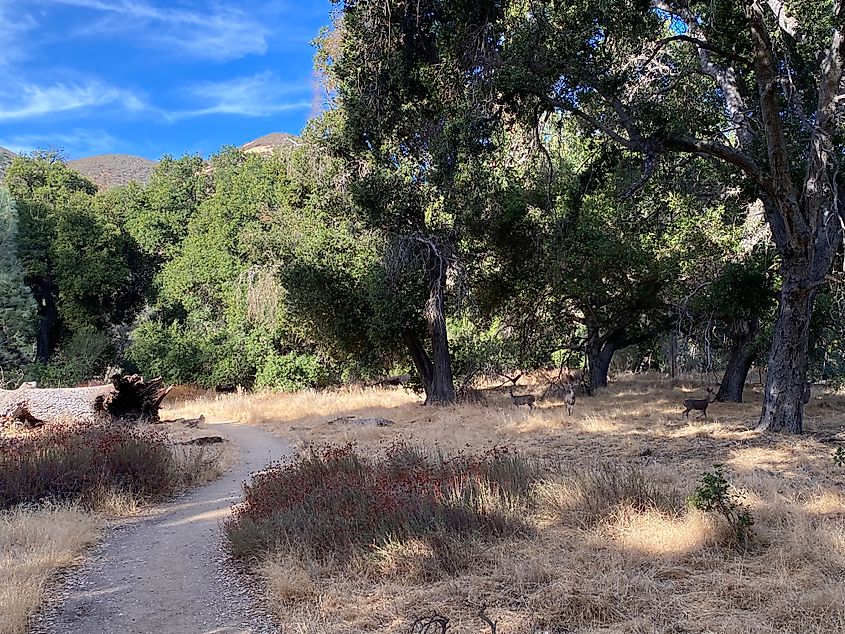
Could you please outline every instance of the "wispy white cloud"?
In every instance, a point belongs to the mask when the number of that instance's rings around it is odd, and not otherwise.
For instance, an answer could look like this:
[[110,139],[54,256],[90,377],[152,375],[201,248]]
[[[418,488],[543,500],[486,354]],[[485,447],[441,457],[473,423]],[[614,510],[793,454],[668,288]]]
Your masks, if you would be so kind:
[[264,54],[267,50],[267,29],[263,24],[242,10],[226,4],[206,3],[198,4],[194,10],[169,6],[158,6],[141,0],[40,0],[45,4],[63,5],[102,13],[102,19],[89,24],[85,32],[117,35],[130,32],[135,35],[139,44],[161,48],[170,52],[180,51],[193,57],[216,60],[231,60],[251,54]]
[[64,151],[71,158],[106,153],[114,150],[118,144],[118,140],[103,130],[93,130],[77,128],[71,130],[53,133],[37,133],[16,135],[6,138],[0,138],[0,146],[7,148],[16,153],[27,153],[39,149],[58,149]]
[[0,0],[0,50],[0,68],[25,55],[26,50],[25,41],[25,35],[37,27],[37,22],[34,17],[25,10],[23,6],[7,0]]
[[117,106],[124,110],[136,112],[144,109],[144,102],[131,92],[96,80],[87,80],[79,83],[55,83],[50,85],[10,82],[16,89],[0,93],[0,122],[32,119],[49,115],[105,106]]
[[197,104],[196,108],[166,113],[166,119],[175,120],[193,117],[222,114],[252,117],[263,117],[294,110],[308,110],[312,104],[310,93],[312,89],[310,80],[297,83],[286,83],[280,80],[271,71],[260,74],[217,82],[203,82],[187,88],[184,92]]

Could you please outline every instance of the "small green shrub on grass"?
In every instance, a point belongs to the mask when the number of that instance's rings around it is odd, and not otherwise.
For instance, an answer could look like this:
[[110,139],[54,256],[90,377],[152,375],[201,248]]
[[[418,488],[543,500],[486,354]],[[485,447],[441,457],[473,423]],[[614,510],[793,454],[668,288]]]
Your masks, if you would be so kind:
[[690,507],[707,512],[714,512],[723,516],[727,521],[731,529],[732,536],[736,544],[743,547],[747,546],[753,535],[752,527],[755,522],[748,506],[741,503],[737,494],[730,491],[730,484],[724,475],[722,465],[715,464],[712,472],[705,472],[699,485],[692,496],[688,500]]
[[532,483],[539,473],[528,461],[506,450],[495,450],[479,455],[462,454],[452,457],[430,454],[404,444],[396,444],[376,460],[359,455],[352,445],[329,448],[300,457],[290,464],[277,464],[255,475],[245,486],[245,499],[223,526],[229,550],[237,557],[251,558],[292,543],[318,557],[343,559],[358,550],[385,543],[389,540],[448,534],[504,535],[526,532],[529,528],[524,518]]
[[328,371],[315,355],[291,352],[283,355],[270,355],[256,373],[255,384],[255,389],[271,389],[285,391],[294,391],[327,385],[330,379]]
[[845,447],[839,445],[833,453],[832,457],[834,464],[840,467],[845,467]]

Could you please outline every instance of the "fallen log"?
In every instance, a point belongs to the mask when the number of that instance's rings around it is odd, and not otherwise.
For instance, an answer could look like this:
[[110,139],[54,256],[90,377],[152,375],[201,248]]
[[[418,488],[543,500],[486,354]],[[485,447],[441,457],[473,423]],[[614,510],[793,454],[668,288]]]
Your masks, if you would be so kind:
[[174,444],[178,446],[205,446],[207,445],[224,443],[225,439],[220,436],[205,436],[203,437],[199,437],[184,441],[175,443]]
[[70,423],[137,422],[158,422],[160,405],[171,388],[164,386],[160,378],[147,382],[139,375],[116,374],[109,378],[110,383],[100,386],[69,388],[39,388],[33,383],[27,383],[15,390],[0,390],[0,424],[23,423],[29,425],[37,425],[66,422]]

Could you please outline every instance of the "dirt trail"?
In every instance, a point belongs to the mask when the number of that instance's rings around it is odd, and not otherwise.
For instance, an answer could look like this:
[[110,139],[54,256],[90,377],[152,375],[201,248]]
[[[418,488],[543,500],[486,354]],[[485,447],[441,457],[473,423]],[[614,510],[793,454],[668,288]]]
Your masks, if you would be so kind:
[[34,624],[33,632],[48,634],[149,634],[262,634],[277,630],[255,602],[251,593],[226,566],[218,524],[241,494],[241,482],[252,472],[263,468],[268,462],[289,456],[292,451],[287,442],[254,427],[218,423],[213,431],[229,438],[239,446],[239,460],[222,478],[192,491],[175,501],[158,507],[141,517],[122,523],[111,532],[83,566],[69,575],[58,591],[58,596]]

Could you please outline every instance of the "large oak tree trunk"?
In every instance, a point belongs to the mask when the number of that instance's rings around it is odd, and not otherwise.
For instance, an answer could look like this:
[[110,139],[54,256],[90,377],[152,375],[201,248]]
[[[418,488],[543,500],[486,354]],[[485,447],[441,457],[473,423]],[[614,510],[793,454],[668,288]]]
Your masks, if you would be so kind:
[[746,380],[757,353],[754,343],[759,329],[759,319],[743,320],[739,327],[734,329],[732,333],[731,352],[728,364],[715,400],[721,402],[732,402],[741,403]]
[[405,342],[408,347],[411,358],[416,368],[422,382],[424,391],[427,395],[432,391],[434,370],[431,360],[418,336],[412,331],[405,332]]
[[48,362],[54,350],[59,319],[56,297],[58,291],[52,277],[48,275],[40,278],[30,286],[38,306],[39,321],[36,342],[36,361],[43,363]]
[[429,264],[429,283],[430,297],[425,311],[432,348],[432,363],[433,369],[431,385],[426,394],[426,404],[449,404],[455,402],[456,397],[455,392],[445,315],[446,261],[441,258],[434,258]]
[[806,382],[810,328],[815,290],[807,287],[808,274],[785,268],[779,308],[770,351],[762,415],[758,430],[784,431],[799,434],[803,432],[803,400]]
[[587,351],[590,373],[590,387],[593,389],[601,387],[606,387],[608,383],[609,368],[614,354],[617,348],[616,342],[612,339],[603,342],[599,339],[588,343]]

